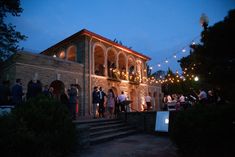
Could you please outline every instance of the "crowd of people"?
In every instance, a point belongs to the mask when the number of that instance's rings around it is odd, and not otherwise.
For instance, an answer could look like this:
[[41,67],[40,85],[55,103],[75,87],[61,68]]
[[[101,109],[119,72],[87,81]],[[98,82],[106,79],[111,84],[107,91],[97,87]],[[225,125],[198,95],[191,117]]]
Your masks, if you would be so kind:
[[[35,97],[39,95],[44,95],[48,97],[53,98],[59,100],[63,104],[67,106],[71,114],[72,119],[76,119],[76,108],[78,106],[79,96],[78,98],[79,93],[78,89],[75,84],[71,84],[70,88],[67,90],[60,91],[60,94],[56,94],[55,89],[51,86],[46,85],[42,86],[42,83],[38,80],[32,80],[28,83],[27,88],[27,92],[23,92],[23,87],[21,79],[16,79],[15,83],[11,88],[9,81],[3,81],[0,85],[0,106],[11,106],[15,107],[21,105],[25,101]],[[103,91],[102,87],[94,87],[94,90],[92,94],[93,112],[93,118],[98,118],[107,117],[112,118],[116,117],[119,112],[126,112],[126,106],[125,102],[127,98],[123,91],[119,95],[115,95],[112,89],[109,89],[107,94]]]
[[28,92],[24,93],[21,79],[16,79],[16,80],[15,84],[11,87],[10,86],[9,81],[3,81],[0,85],[0,106],[9,106],[16,107],[20,105],[25,101],[35,97],[39,95],[44,95],[48,97],[53,98],[58,100],[63,104],[67,106],[70,112],[72,119],[76,119],[76,107],[78,104],[78,90],[75,84],[71,84],[71,87],[67,90],[62,91],[59,95],[55,94],[54,89],[52,86],[47,86],[49,85],[42,86],[41,82],[38,80],[32,80],[28,83],[27,87],[27,91]]
[[223,99],[219,92],[214,90],[208,90],[206,93],[206,90],[200,88],[199,93],[194,92],[193,94],[185,96],[186,95],[180,94],[174,94],[170,95],[170,94],[164,96],[163,101],[164,106],[163,106],[162,110],[167,110],[168,108],[168,104],[175,104],[175,110],[178,110],[187,109],[187,108],[192,106],[198,102],[199,103],[203,105],[215,105],[220,103],[224,100]]
[[111,118],[115,118],[118,114],[120,112],[124,112],[128,109],[126,109],[126,105],[125,103],[127,99],[127,97],[124,93],[123,90],[119,96],[115,95],[112,89],[109,89],[107,94],[103,91],[102,87],[99,87],[95,86],[92,94],[93,112],[93,118],[105,118],[103,117]]
[[[16,79],[15,83],[10,89],[9,81],[3,81],[0,85],[0,106],[4,105],[8,105],[17,106],[23,103],[23,101],[28,100],[37,96],[41,94],[59,100],[63,104],[67,106],[71,114],[72,119],[76,119],[76,107],[78,107],[79,92],[77,87],[75,84],[71,84],[70,88],[67,90],[60,91],[60,94],[55,94],[54,88],[51,86],[45,85],[44,88],[39,80],[32,80],[28,83],[27,92],[25,93],[23,92],[23,88],[22,84],[21,79]],[[125,95],[123,91],[119,95],[115,95],[113,90],[109,89],[107,95],[102,88],[95,86],[92,94],[92,98],[93,110],[92,114],[93,118],[102,118],[106,117],[112,118],[116,117],[119,112],[125,112],[127,107],[126,103],[128,99],[126,95]],[[193,106],[197,102],[201,103],[206,105],[217,104],[223,101],[221,95],[213,90],[209,90],[206,92],[205,90],[201,89],[198,94],[190,95],[177,94],[167,95],[164,96],[162,110],[168,110],[168,104],[174,104],[175,110],[187,109],[189,107]],[[147,106],[146,111],[150,111],[152,106],[151,103],[152,100],[150,92],[145,98],[146,106]]]

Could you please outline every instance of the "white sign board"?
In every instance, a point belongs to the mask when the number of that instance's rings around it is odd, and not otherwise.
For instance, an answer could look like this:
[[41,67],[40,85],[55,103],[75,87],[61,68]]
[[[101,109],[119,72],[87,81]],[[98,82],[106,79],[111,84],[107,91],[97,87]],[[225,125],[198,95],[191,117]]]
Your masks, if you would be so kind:
[[169,126],[169,111],[159,111],[157,112],[156,113],[156,120],[155,127],[155,131],[162,132],[168,132]]

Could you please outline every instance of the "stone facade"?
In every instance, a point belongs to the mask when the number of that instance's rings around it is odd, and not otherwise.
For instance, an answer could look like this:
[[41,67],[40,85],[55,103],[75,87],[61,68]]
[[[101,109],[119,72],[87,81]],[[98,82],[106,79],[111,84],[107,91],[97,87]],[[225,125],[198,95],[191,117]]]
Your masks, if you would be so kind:
[[162,95],[161,90],[161,86],[154,84],[152,85],[148,82],[146,68],[146,63],[150,58],[108,39],[87,30],[81,30],[81,31],[67,38],[44,51],[40,54],[36,54],[25,52],[19,52],[6,61],[1,67],[1,80],[9,80],[12,85],[16,78],[21,78],[23,82],[25,93],[28,82],[34,78],[40,80],[43,85],[50,85],[56,81],[62,84],[65,88],[69,88],[71,84],[76,84],[79,91],[79,116],[87,116],[91,115],[92,109],[92,96],[93,87],[98,86],[104,87],[103,88],[106,93],[111,87],[116,95],[118,95],[124,90],[125,93],[132,102],[130,111],[142,111],[145,103],[144,98],[149,92],[153,98],[152,102],[154,110],[159,110],[161,103],[161,99]]

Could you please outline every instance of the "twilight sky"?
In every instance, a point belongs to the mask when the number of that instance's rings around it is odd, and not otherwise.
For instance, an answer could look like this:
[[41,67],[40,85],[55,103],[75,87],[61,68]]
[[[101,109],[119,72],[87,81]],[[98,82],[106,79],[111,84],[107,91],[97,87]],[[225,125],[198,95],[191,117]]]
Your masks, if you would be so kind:
[[[175,71],[180,69],[177,59],[188,54],[188,45],[194,40],[199,41],[202,28],[199,22],[201,14],[204,13],[209,17],[209,26],[224,19],[230,9],[235,9],[235,0],[21,0],[21,6],[24,10],[20,17],[8,17],[7,21],[9,21],[15,25],[17,30],[29,38],[19,44],[27,50],[38,53],[77,32],[84,28],[103,36],[112,40],[115,38],[134,50],[153,58],[149,63],[153,68],[153,72],[160,69],[165,70],[169,67]],[[157,67],[158,62],[162,64],[161,68]],[[186,52],[181,52],[182,48],[186,48]],[[167,59],[169,61],[167,64],[163,62]],[[177,53],[177,58],[172,57]]]

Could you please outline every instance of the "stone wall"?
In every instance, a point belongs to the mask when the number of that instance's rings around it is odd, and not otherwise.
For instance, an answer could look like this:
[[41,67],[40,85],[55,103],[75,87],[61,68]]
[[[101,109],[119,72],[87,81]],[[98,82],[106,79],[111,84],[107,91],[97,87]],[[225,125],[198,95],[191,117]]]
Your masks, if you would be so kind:
[[125,121],[132,126],[133,126],[139,130],[144,132],[151,133],[155,133],[155,128],[156,112],[129,112],[125,113],[124,112],[120,113],[118,118],[119,118],[124,121]]

